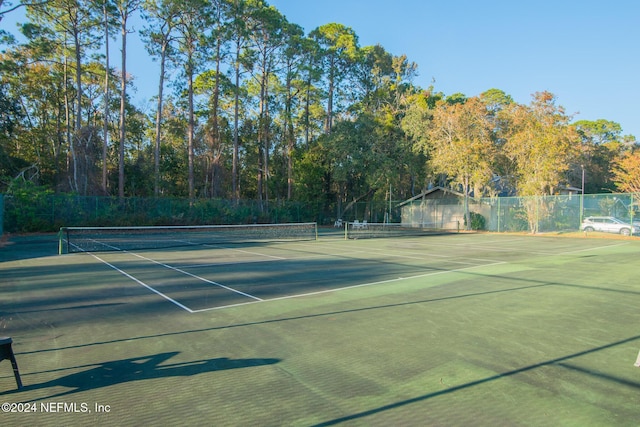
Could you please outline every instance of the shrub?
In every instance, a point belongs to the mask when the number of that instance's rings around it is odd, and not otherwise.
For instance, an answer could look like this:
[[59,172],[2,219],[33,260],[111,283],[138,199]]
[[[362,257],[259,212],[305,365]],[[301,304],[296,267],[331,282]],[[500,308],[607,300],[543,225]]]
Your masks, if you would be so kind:
[[[480,214],[476,212],[470,212],[471,224],[471,230],[484,230],[486,226],[486,219]],[[465,228],[467,224],[466,221],[466,216],[465,218]]]

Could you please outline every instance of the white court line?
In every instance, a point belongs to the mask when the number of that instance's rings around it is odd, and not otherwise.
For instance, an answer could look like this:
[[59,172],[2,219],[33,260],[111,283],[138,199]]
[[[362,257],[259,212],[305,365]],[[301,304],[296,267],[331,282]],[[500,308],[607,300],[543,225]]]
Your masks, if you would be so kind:
[[287,260],[288,258],[266,254],[259,252],[250,251],[218,245],[210,245],[206,244],[201,246],[207,247],[215,249],[221,249],[238,252],[251,255],[255,255],[268,258],[270,259],[262,260],[240,261],[234,262],[212,263],[203,264],[187,265],[183,265],[176,268],[193,268],[215,266],[222,266],[231,265],[246,264],[262,262],[266,262],[282,260]]
[[[521,253],[537,255],[548,255],[552,256],[557,255],[562,255],[602,249],[626,245],[630,242],[618,243],[620,244],[605,245],[589,248],[559,252],[542,251],[538,250],[532,251],[521,250],[510,248],[499,248],[495,246],[486,245],[484,241],[483,243],[478,245],[472,244],[465,244],[466,247],[472,247],[480,250],[485,249],[500,252],[512,252],[516,251]],[[439,243],[438,246],[444,246],[448,247],[453,246],[459,246],[463,244],[445,244]],[[517,240],[509,240],[512,242],[518,242],[529,241],[525,238]],[[425,243],[417,242],[418,245],[426,245]],[[497,244],[500,241],[496,241]]]
[[244,261],[239,260],[237,261],[233,261],[216,263],[196,264],[183,265],[179,265],[175,268],[186,269],[208,267],[218,267],[218,266],[222,267],[226,266],[239,265],[259,263],[272,262],[276,261],[287,260],[287,258],[283,258],[279,259],[271,259]]
[[[421,246],[426,246],[429,248],[435,246],[454,247],[463,246],[467,248],[472,248],[480,250],[491,250],[499,252],[514,252],[513,248],[496,247],[495,244],[501,244],[505,242],[510,243],[516,242],[517,243],[529,241],[530,236],[526,238],[516,238],[503,241],[497,240],[486,242],[482,242],[481,244],[469,243],[470,242],[453,244],[443,243],[432,244],[415,241],[411,243]],[[522,253],[538,255],[548,255],[552,256],[557,255],[564,255],[610,248],[621,246],[629,245],[630,241],[616,244],[605,245],[589,248],[585,248],[574,250],[560,252],[538,251],[518,251]],[[498,261],[479,258],[468,258],[466,259],[487,262],[496,262]],[[451,256],[447,255],[429,254],[425,254],[425,256],[450,258]],[[386,249],[373,249],[382,252],[386,251]],[[390,255],[393,256],[402,256],[400,255]]]
[[209,247],[217,249],[222,249],[239,252],[248,254],[252,255],[256,255],[260,256],[274,259],[279,260],[284,260],[287,258],[272,255],[266,254],[259,252],[249,251],[225,246],[217,245],[211,245],[205,244],[204,247]]
[[[338,253],[324,254],[324,256],[341,256],[361,253],[369,255],[374,251],[391,258],[403,258],[421,261],[425,261],[431,258],[437,258],[439,262],[442,257],[444,262],[449,262],[453,264],[474,265],[478,265],[471,262],[464,262],[466,261],[451,259],[456,257],[449,255],[426,253],[412,251],[408,251],[403,248],[398,249],[399,254],[391,253],[389,249],[376,249],[368,248],[366,249],[346,251],[342,253]],[[501,262],[493,259],[489,259],[465,257],[468,261],[479,261],[485,263],[490,263]],[[294,258],[297,259],[306,259],[304,258]]]
[[[322,245],[326,247],[333,245],[334,248],[340,247],[341,253],[332,253],[331,255],[339,256],[343,254],[347,255],[357,253],[370,253],[371,251],[375,251],[382,252],[390,256],[398,257],[402,257],[402,255],[396,255],[389,253],[391,249],[372,249],[370,248],[358,250],[350,250],[346,251],[342,246],[336,245],[334,240],[334,242],[322,242]],[[423,257],[423,259],[430,258],[452,258],[452,256],[435,253],[434,252],[424,253],[408,252],[410,253],[419,255]],[[476,259],[485,262],[495,262],[495,260]],[[403,251],[408,248],[393,248],[394,250],[397,249]],[[299,244],[300,245],[305,246],[304,242]],[[417,244],[422,246],[425,244],[417,243]],[[456,244],[451,246],[457,246]],[[306,246],[311,246],[307,244]]]
[[[329,260],[337,256],[341,256],[343,254],[324,254],[318,253],[318,254],[289,258],[279,257],[274,259],[256,260],[242,260],[225,262],[200,264],[178,265],[177,268],[183,269],[200,268],[204,267],[233,266],[248,264],[262,263],[278,261],[292,261],[307,260],[321,258],[326,258]],[[353,253],[354,252],[345,252],[345,255]]]
[[209,280],[183,270],[152,259],[135,253],[126,251],[128,253],[141,259],[143,259],[164,267],[191,277],[209,284],[220,287],[222,288],[258,301],[262,301],[262,299],[252,295],[243,292],[221,284],[217,282]]
[[616,247],[620,246],[624,246],[629,244],[629,242],[624,242],[626,243],[622,243],[610,245],[606,245],[589,248],[586,248],[582,249],[563,252],[561,252],[557,255],[573,254],[574,253],[586,252],[590,251],[603,249]]
[[[331,249],[332,253],[316,252],[312,255],[289,258],[279,257],[273,257],[279,260],[292,260],[296,261],[317,258],[325,258],[329,259],[337,257],[350,257],[354,259],[364,260],[353,256],[357,254],[365,254],[370,256],[373,251],[381,253],[388,257],[395,258],[409,259],[421,261],[425,261],[429,258],[445,258],[444,262],[448,262],[452,264],[457,264],[475,266],[479,266],[474,261],[482,262],[482,264],[500,262],[492,259],[472,258],[465,258],[469,261],[454,260],[452,256],[435,254],[427,254],[410,251],[409,252],[403,251],[406,255],[389,253],[389,249],[365,249],[345,251],[343,246],[337,245],[330,243],[323,243],[322,247]],[[206,264],[191,266],[184,266],[183,268],[205,267],[210,266],[243,264],[244,262],[234,263]],[[293,245],[312,248],[318,249],[318,245],[313,245],[306,243],[298,243]],[[262,261],[250,261],[245,263],[264,262]],[[290,249],[290,251],[298,253],[296,249]],[[254,254],[262,255],[259,252]],[[340,248],[340,251],[334,248]]]
[[[370,249],[370,248],[354,250],[353,248],[349,249],[345,249],[343,245],[337,245],[333,242],[329,243],[321,243],[324,248],[328,248],[332,251],[330,253],[320,252],[316,252],[316,256],[337,257],[341,257],[359,253],[366,254],[370,254],[373,250],[384,253],[389,256],[396,257],[403,257],[403,255],[398,255],[390,254],[388,249]],[[418,253],[423,257],[415,259],[426,259],[427,257],[440,258],[446,258],[449,256],[437,254],[430,254]],[[298,246],[318,248],[318,246],[301,243],[295,245]],[[296,257],[295,259],[305,259],[308,257]],[[293,252],[299,252],[292,249]]]
[[[418,275],[406,277],[402,277],[380,281],[367,283],[337,288],[328,289],[320,291],[285,296],[259,301],[262,302],[267,302],[290,299],[323,294],[333,292],[383,284],[431,276],[458,272],[476,268],[492,266],[496,265],[507,264],[507,262],[496,262],[491,264],[479,265],[444,271],[426,273]],[[193,313],[197,313],[222,309],[227,308],[256,303],[258,301],[254,301],[244,303],[207,308],[203,309],[193,310]]]
[[92,253],[88,253],[93,257],[125,276],[165,299],[190,313],[194,313],[194,310],[191,309],[157,290],[138,279],[103,259]]
[[[514,242],[519,243],[527,239],[527,237],[513,237],[515,238],[507,239],[505,238],[504,240],[500,239],[490,240],[483,241],[483,244],[490,244],[488,245],[497,244],[512,243]],[[463,242],[454,244],[452,245],[456,246],[464,246],[468,245],[468,242]]]
[[[432,272],[417,275],[361,284],[306,293],[286,296],[269,299],[262,299],[245,293],[187,272],[179,268],[173,267],[163,263],[132,252],[123,251],[139,258],[146,260],[205,282],[251,298],[253,301],[201,309],[191,309],[176,301],[166,295],[127,273],[93,254],[92,256],[134,281],[178,306],[191,313],[197,313],[241,306],[251,304],[310,296],[351,289],[425,277],[458,272],[478,268],[509,263],[505,261],[484,260],[475,257],[474,260],[483,261],[492,261],[487,264],[477,265],[444,271]],[[628,242],[612,245],[607,245],[596,247],[564,252],[559,254],[568,254],[609,248],[619,246],[627,245]],[[413,259],[413,256],[403,255],[396,255],[392,254],[389,256]],[[255,252],[232,249],[237,251],[251,253],[257,255],[269,256]],[[490,247],[494,250],[505,251],[513,250],[506,248],[498,248]],[[275,260],[286,260],[287,258],[271,256]],[[335,256],[335,254],[322,254],[312,256]],[[552,253],[538,252],[533,253],[554,255]],[[356,253],[367,253],[367,251],[361,250]],[[330,242],[322,246],[331,246]],[[312,246],[304,243],[301,246]],[[443,246],[458,246],[444,244]],[[375,251],[384,251],[382,248]],[[415,255],[415,252],[410,252],[411,255]],[[345,252],[353,254],[354,251]]]
[[445,243],[429,244],[418,242],[414,242],[421,246],[425,246],[429,248],[432,248],[437,246],[450,248],[451,247],[458,247],[462,246],[468,249],[485,250],[489,250],[497,252],[515,252],[528,254],[541,255],[557,255],[553,252],[541,251],[529,251],[521,250],[517,248],[502,247],[498,247],[484,244],[484,242],[481,244],[470,243],[466,244],[447,244]]
[[[201,245],[217,249],[222,249],[270,258],[265,260],[253,260],[245,261],[241,260],[218,263],[179,265],[178,268],[191,269],[189,268],[223,266],[249,264],[264,262],[279,261],[295,261],[319,258],[325,258],[329,260],[336,257],[341,257],[357,253],[369,253],[365,250],[354,251],[341,248],[342,252],[336,252],[335,248],[331,253],[320,252],[316,251],[310,252],[305,252],[305,255],[300,256],[288,257],[276,256],[267,254],[260,252],[243,250],[219,245]],[[315,248],[319,246],[302,243],[292,243],[292,246],[299,246]],[[298,255],[302,252],[296,249],[289,249],[281,247],[280,250],[292,252]]]
[[[143,256],[135,253],[124,250],[120,250],[120,251],[137,257],[154,263],[175,271],[197,279],[206,283],[211,284],[252,299],[256,302],[263,301],[263,299],[257,297],[240,291],[210,280],[201,277],[185,271]],[[126,272],[94,254],[89,252],[90,255],[127,277],[183,309],[191,313],[198,312],[182,304]],[[112,248],[117,249],[117,248],[111,246]]]
[[[212,281],[193,274],[185,271],[179,268],[171,266],[144,256],[115,247],[108,244],[102,243],[103,245],[111,248],[137,257],[151,262],[164,267],[197,279],[206,283],[214,285],[261,302],[262,299],[235,289],[228,287],[217,282]],[[106,263],[107,262],[96,256],[92,254],[95,257]],[[116,268],[116,270],[122,272],[124,275],[125,273],[121,270]],[[152,288],[145,284],[144,284],[145,287]],[[159,291],[153,291],[162,295]],[[126,274],[129,277],[133,278],[133,276]],[[138,282],[142,284],[143,283],[134,278]]]

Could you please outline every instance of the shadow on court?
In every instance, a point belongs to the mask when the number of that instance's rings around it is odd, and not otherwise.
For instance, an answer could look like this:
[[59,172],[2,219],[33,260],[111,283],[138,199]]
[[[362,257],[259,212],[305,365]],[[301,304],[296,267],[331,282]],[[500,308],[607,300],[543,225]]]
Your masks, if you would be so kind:
[[0,262],[4,262],[29,259],[58,255],[58,239],[57,234],[50,233],[48,234],[16,235],[8,235],[0,236]]
[[235,369],[255,367],[279,363],[280,359],[269,358],[259,359],[240,359],[218,358],[176,363],[165,364],[166,361],[179,354],[179,352],[167,352],[153,355],[105,362],[101,364],[80,366],[66,369],[90,368],[82,371],[63,376],[57,379],[37,384],[25,384],[21,391],[16,390],[0,393],[0,395],[11,394],[55,387],[65,387],[70,390],[41,398],[34,401],[54,398],[95,389],[107,387],[123,383],[170,377],[188,377],[211,372]]
[[576,358],[639,340],[640,336],[634,336],[629,338],[569,355],[545,361],[470,382],[455,386],[439,391],[412,398],[353,414],[316,424],[312,427],[323,427],[336,425],[361,419],[380,413],[440,396],[449,394],[487,383],[527,372],[533,370],[548,366],[559,366],[563,368],[574,370],[582,373],[599,377],[626,386],[640,389],[640,383],[626,380],[626,379],[573,366],[564,362]]
[[[634,362],[640,341],[638,331],[630,331],[637,319],[638,288],[636,268],[640,246],[583,240],[502,237],[478,235],[472,240],[345,241],[255,248],[237,246],[228,251],[166,251],[158,255],[159,261],[216,283],[231,284],[248,293],[276,301],[194,313],[178,309],[136,281],[83,255],[54,257],[2,264],[0,253],[0,331],[14,338],[14,350],[23,371],[24,391],[0,390],[5,401],[61,402],[67,400],[104,401],[116,409],[103,424],[141,425],[154,418],[168,425],[606,425],[636,425],[638,418],[637,395],[640,385]],[[130,259],[128,254],[98,254],[137,279],[192,307],[213,307],[238,298],[227,290],[147,260]],[[35,419],[1,415],[3,425],[65,425],[90,424],[97,414],[80,420],[77,415],[42,415]],[[0,364],[0,386],[14,387],[10,367]],[[152,258],[155,252],[139,254]]]

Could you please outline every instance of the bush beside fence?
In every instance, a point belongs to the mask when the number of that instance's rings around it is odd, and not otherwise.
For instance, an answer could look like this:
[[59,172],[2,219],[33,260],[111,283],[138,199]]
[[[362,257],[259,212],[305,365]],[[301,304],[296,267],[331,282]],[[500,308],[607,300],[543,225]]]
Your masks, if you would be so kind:
[[[191,201],[187,199],[171,198],[128,198],[85,196],[36,192],[24,192],[18,194],[4,195],[4,231],[12,233],[41,232],[53,232],[64,226],[202,225],[311,222],[316,222],[320,225],[332,225],[338,217],[335,206],[321,203],[311,203],[288,201],[279,201],[261,202],[253,200],[198,199]],[[354,204],[350,211],[340,217],[346,221],[360,220],[379,221],[389,217],[388,212],[389,206],[388,202],[369,201]],[[399,210],[390,216],[392,221],[399,222]]]

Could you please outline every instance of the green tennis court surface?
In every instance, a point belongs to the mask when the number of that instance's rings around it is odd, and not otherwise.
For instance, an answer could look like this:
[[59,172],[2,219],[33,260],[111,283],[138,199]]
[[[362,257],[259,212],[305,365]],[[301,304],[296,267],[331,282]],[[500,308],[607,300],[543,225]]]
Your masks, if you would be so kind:
[[57,255],[56,237],[42,236],[10,239],[0,250],[0,335],[11,337],[25,388],[16,392],[10,363],[0,362],[0,402],[15,403],[0,415],[1,425],[144,425],[259,425],[264,426],[359,425],[637,425],[640,419],[640,368],[633,367],[640,348],[638,323],[640,239],[601,239],[482,234],[348,240],[322,234],[318,240],[284,242],[205,244],[191,247]]

